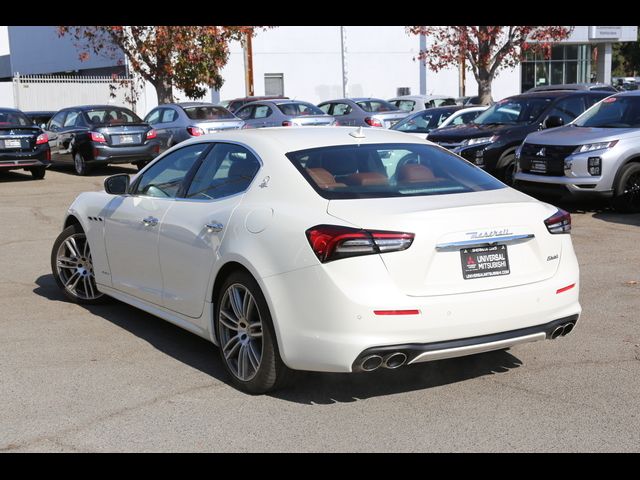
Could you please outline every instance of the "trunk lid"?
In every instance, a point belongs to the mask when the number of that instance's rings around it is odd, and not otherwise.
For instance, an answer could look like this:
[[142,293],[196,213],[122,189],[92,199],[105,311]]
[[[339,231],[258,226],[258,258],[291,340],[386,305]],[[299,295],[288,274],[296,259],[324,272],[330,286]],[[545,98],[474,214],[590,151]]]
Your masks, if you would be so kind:
[[302,126],[326,126],[330,125],[334,123],[334,117],[327,115],[301,115],[294,117],[292,117],[292,121],[296,124]]
[[115,147],[125,147],[141,145],[146,141],[146,134],[151,128],[148,124],[142,123],[124,123],[126,124],[110,125],[104,125],[93,128],[92,130],[103,134],[108,144]]
[[222,119],[216,120],[201,121],[193,125],[200,128],[206,133],[213,133],[221,131],[236,129],[240,129],[244,125],[244,121],[240,119]]
[[40,128],[35,126],[0,126],[0,150],[5,151],[25,152],[33,150],[36,144],[36,139],[42,132]]
[[[409,232],[415,234],[414,242],[408,250],[380,254],[392,279],[401,291],[410,296],[428,296],[475,292],[509,287],[542,281],[553,276],[559,265],[562,242],[561,235],[551,235],[543,222],[555,212],[555,208],[536,201],[512,189],[491,190],[491,191],[435,196],[355,200],[330,200],[328,207],[329,214],[365,229]],[[442,249],[446,245],[462,242],[481,243],[491,242],[495,238],[510,238],[530,235],[534,237],[511,241],[499,241],[498,245],[506,245],[509,274],[463,279],[463,261],[468,261],[468,255],[461,255],[460,249],[471,247],[456,246]],[[475,258],[479,269],[498,258],[484,255],[506,254],[501,246],[498,251],[479,252]],[[486,275],[484,270],[479,274]]]
[[400,111],[394,111],[396,112],[380,113],[376,113],[372,115],[372,117],[380,120],[383,124],[385,128],[390,128],[401,120],[408,116],[408,112]]

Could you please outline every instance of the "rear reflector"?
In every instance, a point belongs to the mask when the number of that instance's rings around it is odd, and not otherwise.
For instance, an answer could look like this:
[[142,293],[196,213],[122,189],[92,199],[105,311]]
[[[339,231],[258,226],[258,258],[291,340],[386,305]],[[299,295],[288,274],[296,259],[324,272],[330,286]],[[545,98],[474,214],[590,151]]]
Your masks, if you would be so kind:
[[378,231],[371,231],[336,225],[318,225],[309,229],[305,232],[311,247],[319,260],[323,263],[342,258],[404,250],[410,247],[414,238],[414,233]]
[[556,293],[557,294],[567,291],[575,287],[576,284],[575,283],[564,287],[557,290]]
[[417,315],[421,312],[420,311],[416,309],[412,310],[375,310],[374,313],[376,315]]

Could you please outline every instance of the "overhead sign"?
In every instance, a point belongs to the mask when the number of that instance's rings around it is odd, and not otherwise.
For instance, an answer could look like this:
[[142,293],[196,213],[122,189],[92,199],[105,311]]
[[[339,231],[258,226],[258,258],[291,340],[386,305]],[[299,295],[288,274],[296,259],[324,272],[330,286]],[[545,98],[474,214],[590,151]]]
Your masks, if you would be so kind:
[[591,26],[589,34],[590,39],[619,39],[622,35],[622,26]]

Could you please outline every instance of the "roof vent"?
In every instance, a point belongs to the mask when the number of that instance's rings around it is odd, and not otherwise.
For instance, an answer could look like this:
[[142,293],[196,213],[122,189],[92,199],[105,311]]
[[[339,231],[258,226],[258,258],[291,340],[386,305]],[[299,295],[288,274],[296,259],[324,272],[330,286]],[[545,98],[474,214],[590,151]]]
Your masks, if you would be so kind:
[[349,133],[349,135],[355,138],[366,138],[366,137],[363,131],[363,127],[361,126],[355,131],[353,131]]

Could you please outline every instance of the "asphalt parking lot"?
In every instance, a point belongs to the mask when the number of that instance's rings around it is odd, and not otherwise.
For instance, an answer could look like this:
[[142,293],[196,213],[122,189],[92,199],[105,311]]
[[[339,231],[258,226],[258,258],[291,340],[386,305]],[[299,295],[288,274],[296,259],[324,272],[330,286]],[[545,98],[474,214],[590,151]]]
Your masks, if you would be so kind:
[[106,167],[80,178],[65,170],[49,170],[45,180],[33,181],[28,173],[0,173],[0,452],[41,451],[596,451],[640,451],[640,223],[640,215],[619,215],[596,205],[582,211],[572,204],[574,245],[581,265],[581,299],[583,314],[575,332],[558,340],[522,345],[503,351],[365,374],[302,374],[294,386],[269,396],[249,396],[229,387],[215,346],[158,318],[121,303],[84,307],[67,302],[54,283],[49,264],[50,251],[68,205],[80,191],[101,189],[104,176],[119,172],[136,173],[134,168]]

